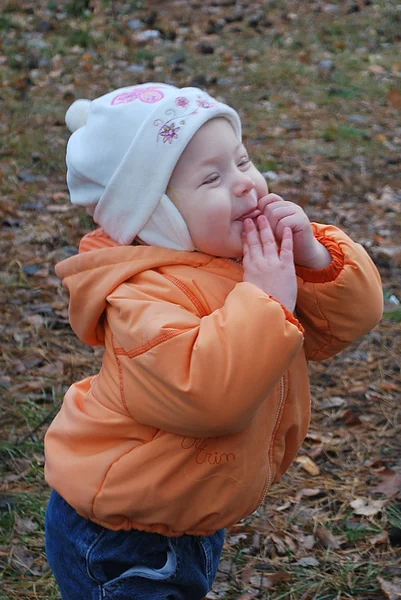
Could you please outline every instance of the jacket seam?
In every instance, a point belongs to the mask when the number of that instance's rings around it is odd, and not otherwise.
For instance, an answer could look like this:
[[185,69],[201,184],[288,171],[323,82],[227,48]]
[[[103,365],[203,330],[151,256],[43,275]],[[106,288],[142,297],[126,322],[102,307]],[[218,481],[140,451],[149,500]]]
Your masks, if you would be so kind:
[[281,380],[284,380],[283,384],[284,390],[283,396],[280,401],[277,411],[275,415],[275,420],[271,436],[271,442],[269,446],[267,457],[267,463],[268,473],[265,484],[259,497],[257,506],[260,506],[269,489],[270,489],[273,478],[272,476],[273,464],[274,445],[276,440],[277,433],[282,419],[283,411],[288,391],[288,375],[284,374],[280,380],[280,391],[281,389]]
[[98,488],[93,497],[93,499],[91,505],[91,514],[95,519],[96,517],[94,507],[95,504],[98,496],[101,492],[104,486],[109,473],[113,466],[122,458],[127,455],[134,450],[138,446],[133,446],[135,447],[132,447],[121,455],[116,458],[109,466]]
[[162,273],[164,274],[162,275],[177,287],[184,293],[194,306],[198,313],[199,317],[204,317],[208,315],[208,314],[200,301],[196,296],[185,284],[175,277],[169,274]]
[[116,348],[114,340],[114,335],[115,334],[111,333],[111,337],[113,349],[114,354],[117,366],[119,376],[119,380],[120,396],[123,406],[129,415],[131,416],[128,407],[126,400],[124,387],[123,376],[123,371],[121,362],[117,355],[121,354],[117,352],[118,348]]
[[[288,374],[285,373],[283,376],[283,393],[276,416],[276,419],[272,433],[272,440],[270,446],[268,457],[269,457],[270,477],[272,476],[273,465],[274,457],[274,447],[277,435],[278,430],[280,426],[284,410],[284,406],[287,398],[288,390]],[[270,488],[272,478],[269,482],[269,486]],[[280,388],[281,391],[281,385]]]
[[130,358],[134,358],[140,355],[145,353],[150,350],[156,346],[185,332],[190,330],[188,329],[184,330],[177,330],[162,334],[156,337],[142,345],[134,349],[127,351],[122,347],[118,347],[114,348],[114,352],[116,356],[126,356]]

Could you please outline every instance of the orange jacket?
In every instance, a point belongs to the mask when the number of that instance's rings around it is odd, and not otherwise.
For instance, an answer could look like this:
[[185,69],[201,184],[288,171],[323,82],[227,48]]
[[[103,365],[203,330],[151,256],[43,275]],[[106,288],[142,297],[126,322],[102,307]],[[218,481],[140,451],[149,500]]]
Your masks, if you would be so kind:
[[366,252],[335,227],[313,224],[316,237],[329,249],[334,261],[323,271],[297,268],[299,289],[296,317],[257,287],[243,281],[242,267],[233,261],[201,254],[141,246],[120,246],[99,230],[83,238],[79,254],[58,264],[56,270],[70,294],[70,321],[73,329],[83,342],[106,347],[100,373],[70,386],[60,411],[46,434],[46,480],[83,516],[111,529],[137,528],[173,536],[185,533],[207,535],[250,514],[262,503],[269,488],[290,466],[307,432],[310,416],[310,399],[306,359],[319,360],[333,356],[375,326],[382,314],[381,278]]

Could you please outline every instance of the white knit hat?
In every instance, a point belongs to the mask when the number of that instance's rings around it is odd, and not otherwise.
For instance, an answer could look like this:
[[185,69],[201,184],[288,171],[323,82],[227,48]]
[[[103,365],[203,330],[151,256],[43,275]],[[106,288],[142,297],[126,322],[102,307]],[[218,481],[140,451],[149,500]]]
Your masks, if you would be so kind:
[[218,117],[226,117],[232,125],[237,136],[241,141],[241,123],[237,112],[228,106],[216,100],[200,89],[190,87],[181,89],[161,83],[147,83],[113,91],[94,100],[78,100],[67,110],[66,123],[72,132],[67,149],[67,180],[72,204],[84,206],[106,233],[121,244],[128,245],[137,237],[148,244],[184,250],[194,249],[186,224],[178,210],[165,193],[174,168],[185,148],[198,129],[209,120]]

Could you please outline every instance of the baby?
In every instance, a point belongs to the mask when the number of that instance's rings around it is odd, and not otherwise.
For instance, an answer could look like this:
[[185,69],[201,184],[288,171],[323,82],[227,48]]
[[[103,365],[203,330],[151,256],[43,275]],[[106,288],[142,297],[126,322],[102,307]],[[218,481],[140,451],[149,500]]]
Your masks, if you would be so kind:
[[66,123],[73,132],[67,147],[68,184],[72,203],[86,207],[100,228],[82,238],[79,254],[58,264],[56,270],[70,294],[70,321],[76,335],[87,344],[105,346],[100,373],[73,384],[46,436],[46,479],[53,489],[46,515],[46,552],[64,600],[80,600],[84,598],[201,600],[211,589],[224,543],[224,529],[252,513],[263,503],[270,487],[288,469],[307,433],[311,404],[306,360],[322,360],[335,355],[376,325],[382,313],[382,294],[379,273],[363,248],[334,226],[311,223],[302,208],[268,192],[264,178],[251,161],[241,140],[241,124],[237,112],[198,89],[150,83],[113,91],[91,102],[79,100],[67,111]]

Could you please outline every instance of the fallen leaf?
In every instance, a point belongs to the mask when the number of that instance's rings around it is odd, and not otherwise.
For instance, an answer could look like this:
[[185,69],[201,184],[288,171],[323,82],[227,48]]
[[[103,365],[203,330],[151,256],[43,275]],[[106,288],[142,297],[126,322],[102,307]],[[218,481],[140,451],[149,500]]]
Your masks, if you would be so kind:
[[269,577],[268,577],[261,575],[256,575],[252,577],[251,576],[250,582],[249,582],[252,587],[263,588],[271,588],[273,584],[272,583]]
[[302,468],[312,476],[316,476],[320,474],[320,470],[318,466],[316,464],[310,457],[303,455],[295,458],[295,462],[299,464],[300,464],[301,468]]
[[388,600],[399,600],[401,597],[401,578],[395,578],[392,583],[385,580],[379,576],[377,579],[383,592]]
[[295,563],[297,565],[303,567],[317,567],[321,564],[320,563],[316,558],[312,557],[303,557]]
[[300,537],[299,542],[300,546],[306,550],[311,550],[315,546],[316,540],[314,536],[312,535],[306,535]]
[[346,403],[346,399],[343,398],[338,396],[334,396],[323,400],[319,403],[318,410],[323,410],[329,408],[334,408],[342,406]]
[[390,104],[395,108],[400,109],[401,107],[401,93],[397,90],[390,90],[387,95],[387,98]]
[[376,64],[377,65],[371,65],[368,70],[372,73],[376,75],[381,75],[385,73],[385,69],[381,66]]
[[227,542],[230,544],[236,544],[242,540],[247,539],[247,535],[244,533],[240,533],[235,535],[227,537]]
[[316,536],[324,547],[329,549],[338,550],[340,547],[340,543],[330,532],[326,527],[321,525],[317,527],[315,532]]
[[386,503],[386,500],[367,500],[362,498],[358,498],[353,501],[350,504],[353,509],[355,514],[359,515],[368,516],[373,516],[382,511],[383,508]]
[[401,473],[390,471],[385,473],[381,473],[380,476],[382,480],[372,491],[372,493],[383,494],[390,498],[394,496],[401,491]]
[[35,522],[28,518],[23,519],[23,518],[16,517],[15,522],[15,528],[16,532],[23,535],[26,534],[31,533],[37,530],[38,526]]
[[37,554],[22,547],[18,546],[14,546],[11,550],[10,561],[11,565],[16,569],[21,572],[29,572],[29,573],[37,576],[42,575],[42,570],[38,567],[34,565],[37,563]]
[[389,537],[387,532],[384,531],[370,538],[369,537],[369,542],[374,546],[376,545],[387,544],[389,540]]

